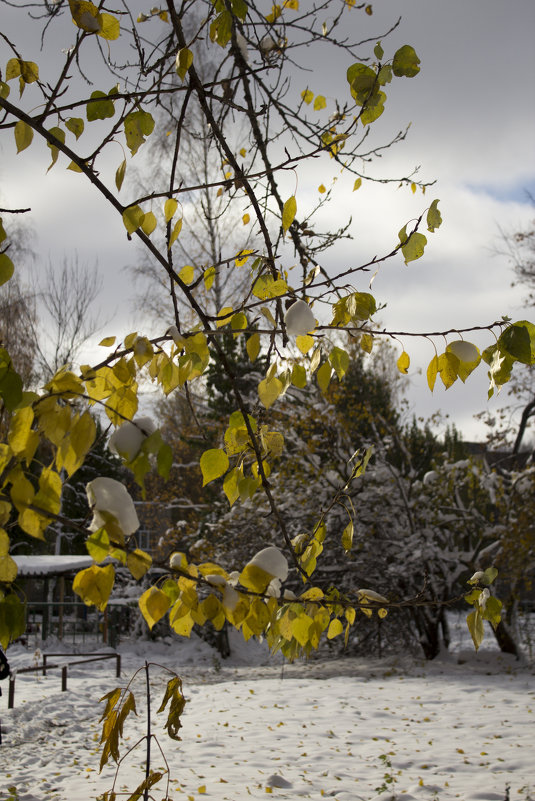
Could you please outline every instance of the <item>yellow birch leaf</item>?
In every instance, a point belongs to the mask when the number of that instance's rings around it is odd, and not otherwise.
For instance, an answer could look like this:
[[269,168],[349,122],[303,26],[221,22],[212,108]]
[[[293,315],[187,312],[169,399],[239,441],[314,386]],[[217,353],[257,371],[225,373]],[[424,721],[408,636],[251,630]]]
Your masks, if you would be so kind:
[[435,355],[429,364],[427,370],[427,379],[428,385],[431,391],[433,391],[435,384],[439,366],[438,357]]
[[223,307],[218,313],[216,321],[216,325],[218,328],[223,327],[229,324],[231,320],[231,316],[233,311],[232,307]]
[[260,337],[258,333],[254,333],[247,339],[246,346],[247,353],[251,362],[254,362],[258,356],[260,349]]
[[296,337],[296,344],[301,353],[305,355],[310,351],[314,344],[314,338],[309,335],[301,335]]
[[149,554],[139,549],[136,549],[132,552],[127,554],[126,559],[126,565],[133,577],[137,580],[141,579],[148,571],[152,564],[152,559]]
[[408,354],[404,351],[403,351],[397,361],[397,366],[399,371],[404,374],[407,374],[410,364],[410,358]]
[[319,387],[324,395],[330,383],[332,369],[329,362],[324,362],[317,371],[316,376],[317,381]]
[[283,388],[283,383],[276,377],[269,379],[265,379],[260,382],[258,386],[258,393],[260,400],[266,409],[270,408],[282,392]]
[[252,253],[254,253],[254,250],[249,249],[247,250],[243,250],[238,253],[235,258],[235,264],[239,267],[245,265],[249,258]]
[[284,204],[282,214],[282,224],[283,232],[286,233],[289,228],[294,220],[296,215],[297,209],[296,198],[292,195]]
[[186,265],[179,271],[178,275],[180,279],[184,284],[189,285],[194,282],[194,267],[190,265]]
[[331,621],[328,629],[327,636],[328,639],[332,639],[334,638],[343,632],[343,626],[342,621],[336,618]]
[[20,153],[30,145],[33,139],[33,129],[25,122],[20,120],[15,124],[14,133],[17,149],[17,153]]
[[135,232],[142,224],[145,215],[139,205],[134,205],[125,209],[122,215],[124,225],[128,233],[131,234]]
[[181,231],[183,222],[183,218],[180,218],[176,223],[171,234],[169,241],[168,249],[170,249],[178,237]]
[[138,602],[140,610],[150,629],[165,615],[171,604],[170,600],[167,594],[155,587],[151,587],[139,597]]
[[154,231],[157,225],[157,221],[155,216],[153,212],[150,211],[145,214],[142,222],[141,227],[144,233],[148,236]]
[[115,571],[112,565],[108,565],[104,567],[94,565],[77,573],[73,583],[73,589],[81,598],[85,604],[89,606],[94,605],[101,611],[105,609],[114,584],[115,575]]
[[178,201],[174,198],[169,198],[165,201],[164,208],[164,215],[166,223],[170,222],[176,211],[178,207]]
[[203,478],[203,486],[223,475],[228,470],[229,464],[229,460],[227,455],[223,449],[209,449],[203,453],[200,459],[200,465]]
[[124,180],[126,169],[126,158],[120,165],[116,172],[115,179],[116,186],[118,191],[120,191]]

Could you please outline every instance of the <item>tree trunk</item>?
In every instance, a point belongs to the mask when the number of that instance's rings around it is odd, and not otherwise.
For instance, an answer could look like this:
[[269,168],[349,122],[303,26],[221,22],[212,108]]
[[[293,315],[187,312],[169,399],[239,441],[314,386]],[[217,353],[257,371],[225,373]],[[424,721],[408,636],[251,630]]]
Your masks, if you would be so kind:
[[518,660],[520,655],[516,644],[505,622],[502,619],[494,631],[495,637],[500,649],[504,653],[509,653],[515,655]]

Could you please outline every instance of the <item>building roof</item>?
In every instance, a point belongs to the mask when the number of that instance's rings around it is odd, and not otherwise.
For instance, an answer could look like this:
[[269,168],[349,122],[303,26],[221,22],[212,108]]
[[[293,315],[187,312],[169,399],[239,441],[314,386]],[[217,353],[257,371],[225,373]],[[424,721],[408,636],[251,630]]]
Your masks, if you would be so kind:
[[12,557],[18,566],[18,577],[33,576],[51,576],[74,572],[93,565],[93,560],[89,555],[85,556],[53,555],[17,555]]

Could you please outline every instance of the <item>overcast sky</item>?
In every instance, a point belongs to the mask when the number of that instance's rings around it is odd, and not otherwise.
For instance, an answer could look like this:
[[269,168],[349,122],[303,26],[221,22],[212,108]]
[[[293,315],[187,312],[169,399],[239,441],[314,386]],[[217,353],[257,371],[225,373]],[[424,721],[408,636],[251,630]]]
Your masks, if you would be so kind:
[[[386,328],[407,331],[425,331],[489,323],[506,314],[517,320],[534,314],[522,308],[523,290],[511,287],[512,273],[505,257],[495,255],[501,230],[511,232],[524,228],[535,215],[526,191],[535,192],[535,103],[533,85],[535,74],[535,2],[528,0],[376,0],[372,18],[355,13],[355,24],[362,27],[362,37],[379,36],[401,14],[403,18],[399,27],[383,44],[387,56],[404,44],[413,44],[421,60],[421,72],[414,80],[399,79],[389,86],[385,115],[373,126],[384,139],[411,122],[408,139],[388,152],[369,171],[375,175],[404,175],[421,164],[420,177],[438,182],[423,195],[390,185],[366,184],[356,193],[337,186],[333,202],[323,218],[335,224],[353,215],[352,241],[341,244],[325,262],[332,272],[389,250],[397,241],[397,231],[410,219],[417,217],[433,198],[439,198],[444,224],[436,234],[429,234],[425,258],[405,266],[401,257],[383,266],[372,287],[378,301],[388,305],[380,317]],[[39,268],[49,257],[56,262],[77,249],[80,259],[92,265],[97,257],[105,279],[103,315],[114,319],[100,335],[135,330],[139,317],[128,303],[132,283],[122,268],[136,260],[133,244],[127,241],[121,219],[82,178],[58,165],[46,176],[50,151],[37,143],[16,158],[11,142],[0,150],[0,190],[3,206],[30,205]],[[431,396],[425,382],[425,369],[434,352],[430,343],[402,340],[412,359],[408,395],[416,413],[426,416],[441,408],[469,439],[483,437],[484,431],[471,415],[486,408],[487,382],[484,368],[464,386],[457,384],[446,393],[440,385]],[[305,79],[316,92],[331,97],[344,89],[346,62],[323,61],[310,51],[314,72]],[[313,196],[319,182],[309,171],[299,179],[300,197]],[[44,62],[54,54],[34,54],[35,40],[28,26],[28,47],[34,60]],[[3,25],[14,19],[14,12],[2,3]],[[150,4],[132,3],[135,12],[146,11]],[[2,67],[10,55],[3,45],[0,49]],[[489,344],[489,336],[470,338],[478,344]],[[123,156],[118,146],[113,171]],[[366,280],[357,288],[366,290]]]

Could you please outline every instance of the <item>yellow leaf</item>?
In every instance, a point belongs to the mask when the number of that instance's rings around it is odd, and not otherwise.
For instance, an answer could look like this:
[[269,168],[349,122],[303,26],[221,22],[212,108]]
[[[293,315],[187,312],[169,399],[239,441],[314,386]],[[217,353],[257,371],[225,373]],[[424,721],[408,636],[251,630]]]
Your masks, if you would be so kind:
[[94,566],[81,571],[77,574],[73,582],[73,589],[82,599],[85,604],[89,606],[94,605],[101,611],[105,609],[114,584],[115,572],[112,565],[108,565],[104,567]]
[[165,615],[171,604],[169,597],[161,590],[155,587],[151,587],[142,594],[138,600],[139,607],[150,629]]
[[307,381],[306,371],[303,365],[295,364],[292,369],[291,380],[292,384],[299,388],[305,388]]
[[428,366],[427,373],[427,377],[428,385],[431,391],[433,391],[435,384],[439,366],[438,357],[435,355],[431,361]]
[[343,632],[343,626],[342,621],[336,618],[331,621],[328,629],[327,636],[328,639],[332,639],[334,638]]
[[247,339],[246,346],[247,353],[251,362],[255,361],[259,353],[260,349],[260,337],[258,333],[254,333]]
[[227,455],[223,449],[209,449],[203,453],[200,459],[200,465],[203,477],[203,486],[223,475],[228,470],[229,464],[229,460]]
[[178,274],[179,278],[183,281],[184,284],[189,285],[194,282],[194,267],[190,265],[187,265],[182,268]]
[[89,33],[98,33],[101,29],[102,25],[99,10],[93,3],[85,0],[69,0],[69,4],[73,21],[81,29]]
[[193,52],[186,47],[179,50],[177,53],[175,67],[178,76],[183,82],[189,69],[193,63]]
[[283,231],[285,234],[294,220],[296,215],[297,207],[295,196],[292,195],[284,204],[282,214],[282,225]]
[[111,14],[101,13],[100,16],[100,21],[101,27],[98,35],[107,40],[116,40],[120,35],[120,24],[118,19]]
[[323,185],[325,184],[320,184],[318,188],[318,192],[323,193],[327,192],[326,191],[326,187]]
[[311,103],[314,97],[314,93],[312,92],[308,89],[301,91],[301,98],[302,96],[304,102],[308,105]]
[[358,190],[361,186],[362,184],[362,180],[361,178],[357,178],[354,183],[353,190],[354,191]]
[[181,231],[183,222],[183,218],[180,218],[176,223],[171,234],[169,241],[168,249],[170,249],[178,237]]
[[243,250],[238,253],[235,258],[235,262],[236,266],[243,266],[248,261],[249,257],[255,251],[250,249],[248,250]]
[[15,124],[14,133],[17,149],[17,153],[20,153],[30,145],[33,139],[33,129],[28,124],[21,120],[20,120]]
[[410,364],[410,358],[408,354],[404,351],[403,351],[397,361],[397,366],[400,372],[407,375]]
[[246,213],[246,214],[243,215],[242,220],[243,224],[246,225],[250,222],[250,215]]
[[218,313],[216,321],[216,325],[218,328],[223,327],[229,324],[231,320],[232,311],[233,311],[232,307],[223,307]]
[[203,279],[206,290],[210,290],[213,285],[215,279],[216,273],[216,269],[213,265],[204,271]]
[[296,618],[292,623],[291,629],[293,637],[303,646],[308,642],[310,629],[313,620],[306,614],[303,613]]
[[9,548],[10,542],[9,537],[3,529],[0,529],[0,582],[10,583],[14,581],[17,575],[18,569],[16,563],[9,554]]
[[124,180],[126,169],[126,160],[123,161],[118,168],[116,172],[115,179],[116,186],[118,191],[120,191]]
[[164,215],[166,223],[170,222],[176,211],[178,207],[178,201],[173,198],[169,198],[165,201],[164,208]]
[[142,225],[145,214],[139,206],[140,205],[134,205],[125,209],[122,215],[124,225],[128,233],[132,234]]
[[304,355],[310,351],[314,344],[314,338],[309,335],[302,335],[296,337],[296,344],[301,353]]
[[314,101],[313,108],[316,110],[320,110],[325,108],[326,106],[326,101],[325,97],[321,95],[317,95]]
[[10,583],[16,580],[18,570],[16,562],[7,554],[3,555],[0,555],[0,582]]
[[239,581],[242,586],[253,591],[254,592],[263,593],[274,577],[258,565],[249,563],[245,566],[240,575]]
[[328,362],[324,362],[317,371],[316,376],[319,388],[324,393],[325,393],[329,385],[331,377],[331,366]]
[[283,389],[283,383],[276,377],[269,379],[265,379],[260,382],[258,386],[258,393],[260,400],[267,410],[274,403],[281,393]]
[[115,342],[117,337],[113,336],[109,336],[104,338],[99,342],[99,346],[108,347],[112,346]]
[[144,233],[148,236],[154,231],[157,225],[157,221],[155,216],[153,212],[150,211],[145,214],[142,222],[141,227]]
[[34,413],[31,407],[26,407],[21,409],[13,416],[8,434],[8,442],[14,454],[25,459],[28,465],[32,460],[39,441],[39,435],[36,431],[32,430],[32,426],[34,418]]
[[152,559],[150,555],[139,549],[136,549],[132,552],[127,554],[126,561],[126,565],[135,579],[138,580],[144,576],[150,568],[152,564]]

